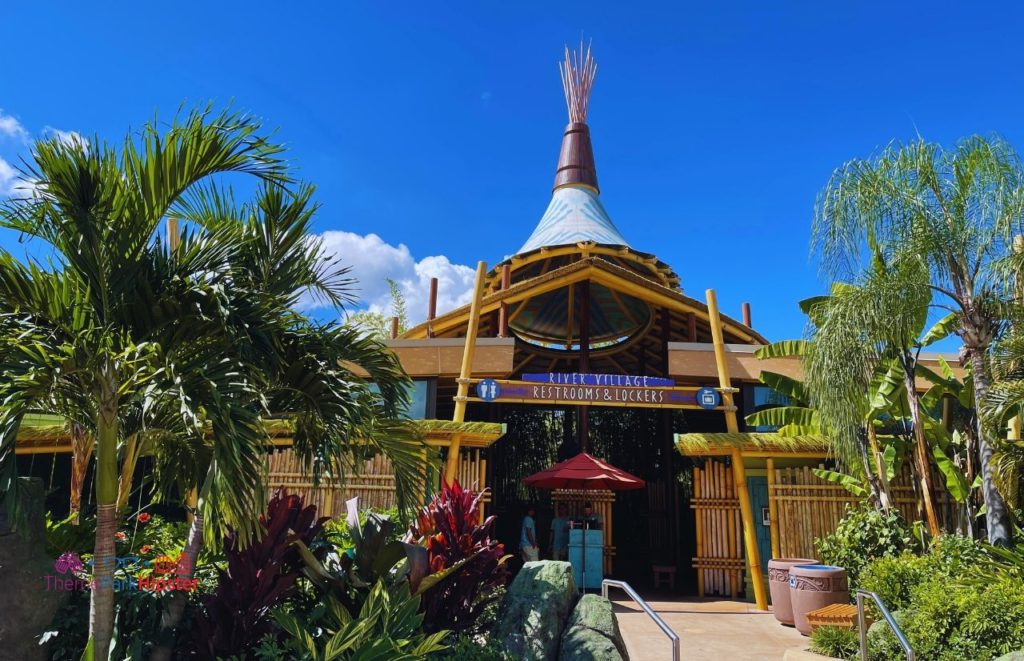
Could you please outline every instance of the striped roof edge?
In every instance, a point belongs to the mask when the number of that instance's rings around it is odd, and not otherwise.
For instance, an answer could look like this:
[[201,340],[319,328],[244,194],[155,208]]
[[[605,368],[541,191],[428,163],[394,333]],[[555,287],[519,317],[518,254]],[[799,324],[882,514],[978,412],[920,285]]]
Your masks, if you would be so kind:
[[675,443],[678,450],[685,455],[697,455],[712,454],[736,448],[750,452],[777,452],[781,454],[804,452],[828,453],[828,443],[825,437],[816,435],[784,436],[777,433],[748,432],[746,433],[684,433],[675,435]]

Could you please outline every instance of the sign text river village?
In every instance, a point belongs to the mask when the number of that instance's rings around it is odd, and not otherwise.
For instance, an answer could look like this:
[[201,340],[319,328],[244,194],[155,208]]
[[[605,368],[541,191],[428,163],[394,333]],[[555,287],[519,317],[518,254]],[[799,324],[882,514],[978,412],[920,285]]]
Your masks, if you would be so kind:
[[675,387],[671,379],[655,377],[598,374],[552,373],[548,374],[524,374],[522,381],[483,379],[475,384],[475,397],[471,397],[471,401],[549,404],[590,404],[600,406],[622,406],[667,408],[715,409],[722,403],[718,390],[705,387]]

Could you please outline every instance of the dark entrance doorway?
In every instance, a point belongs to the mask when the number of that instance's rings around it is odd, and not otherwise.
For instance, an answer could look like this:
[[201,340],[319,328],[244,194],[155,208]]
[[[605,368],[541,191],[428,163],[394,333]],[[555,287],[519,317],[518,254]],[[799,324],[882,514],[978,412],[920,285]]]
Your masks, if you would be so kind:
[[[693,590],[688,579],[691,527],[684,527],[683,509],[687,507],[690,462],[675,451],[672,434],[688,430],[685,412],[653,409],[605,408],[591,406],[589,410],[588,452],[645,480],[646,489],[616,494],[613,512],[614,575],[638,586],[649,586],[652,581],[651,565],[677,566],[677,591]],[[557,408],[505,405],[499,407],[498,418],[507,425],[507,433],[488,450],[488,482],[492,490],[493,512],[498,515],[497,533],[511,553],[518,551],[521,520],[528,503],[536,506],[542,557],[546,557],[550,521],[553,516],[550,491],[529,489],[522,482],[523,478],[577,453],[578,407]]]

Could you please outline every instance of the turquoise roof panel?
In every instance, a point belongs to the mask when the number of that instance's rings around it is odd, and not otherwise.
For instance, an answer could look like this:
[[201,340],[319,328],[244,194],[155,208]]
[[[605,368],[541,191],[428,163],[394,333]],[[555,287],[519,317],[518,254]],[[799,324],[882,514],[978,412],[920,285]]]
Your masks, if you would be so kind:
[[522,254],[543,247],[568,245],[589,241],[606,245],[629,246],[608,215],[599,199],[598,193],[589,187],[581,186],[564,186],[554,190],[548,208],[537,226],[527,241],[518,252]]

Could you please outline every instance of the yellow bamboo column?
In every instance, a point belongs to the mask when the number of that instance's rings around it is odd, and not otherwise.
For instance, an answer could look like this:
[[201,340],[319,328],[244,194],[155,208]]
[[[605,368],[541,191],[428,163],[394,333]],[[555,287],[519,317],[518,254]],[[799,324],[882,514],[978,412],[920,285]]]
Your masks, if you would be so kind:
[[[470,309],[465,345],[455,401],[453,421],[458,422],[464,422],[469,386],[469,381],[472,375],[472,364],[475,348],[480,316],[480,309],[486,272],[486,263],[480,260],[477,267],[473,297]],[[450,483],[454,480],[457,475],[459,463],[459,453],[461,442],[461,434],[454,434],[449,449],[446,465],[445,480]]]
[[778,506],[774,492],[775,482],[775,474],[774,459],[770,457],[766,459],[769,508],[771,550],[773,558],[781,558],[780,545],[778,523]]
[[[747,486],[745,470],[739,448],[733,448],[732,455],[732,463],[735,488],[740,505],[748,570],[754,592],[756,605],[759,610],[768,610],[768,605],[762,575],[756,537],[755,524]],[[720,386],[723,390],[722,395],[722,402],[725,414],[728,433],[738,433],[738,426],[728,370],[722,326],[715,291],[708,288],[706,296],[714,350]]]

